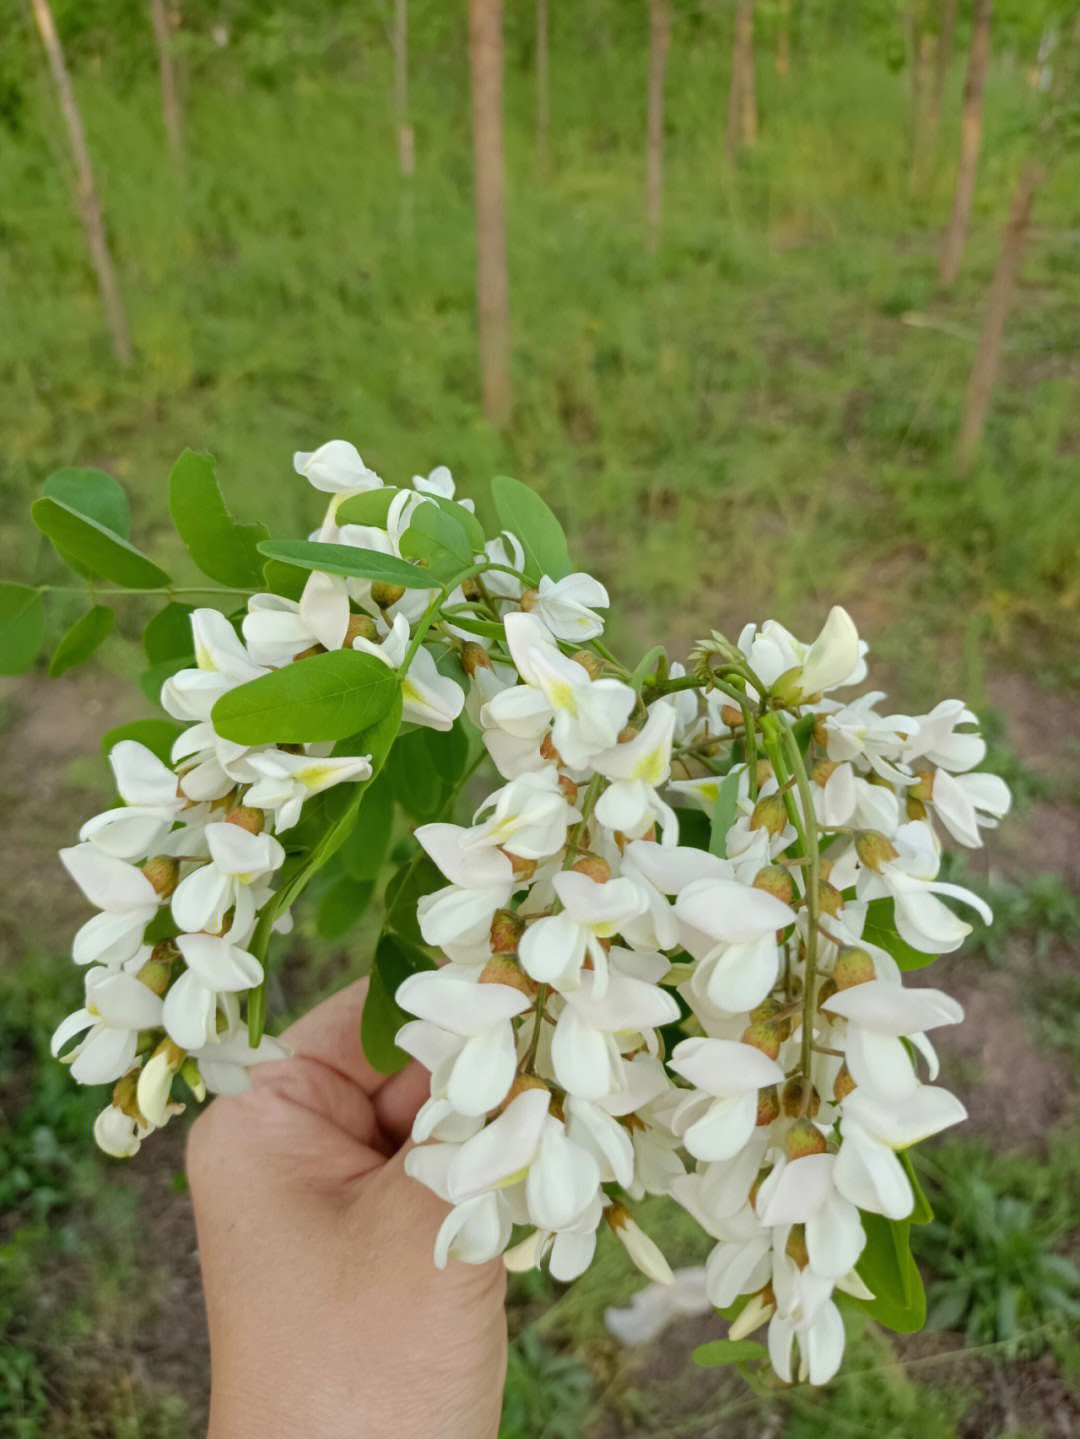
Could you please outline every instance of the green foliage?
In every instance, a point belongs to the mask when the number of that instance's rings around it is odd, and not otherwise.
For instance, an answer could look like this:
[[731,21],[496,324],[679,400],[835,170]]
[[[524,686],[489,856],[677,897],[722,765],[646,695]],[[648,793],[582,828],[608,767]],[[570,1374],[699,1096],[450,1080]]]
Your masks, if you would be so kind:
[[568,1354],[562,1354],[544,1345],[533,1333],[526,1331],[510,1346],[499,1439],[583,1439],[592,1388],[592,1376],[579,1360]]
[[435,968],[435,962],[426,951],[402,936],[392,933],[383,933],[377,944],[371,972],[370,985],[361,1020],[361,1037],[365,1054],[371,1064],[382,1073],[393,1073],[408,1064],[409,1056],[394,1043],[397,1032],[411,1017],[398,1006],[394,998],[400,984],[412,974]]
[[88,659],[100,646],[111,633],[115,620],[115,613],[110,607],[95,605],[70,628],[58,645],[49,666],[49,678],[55,678]]
[[872,900],[867,907],[866,918],[862,933],[863,939],[887,951],[902,971],[918,969],[933,963],[939,957],[935,954],[926,954],[915,949],[904,941],[896,929],[894,910],[894,902],[890,897]]
[[200,570],[222,585],[252,588],[260,587],[262,576],[257,544],[269,537],[264,524],[239,525],[229,513],[217,482],[214,457],[185,450],[172,469],[169,481],[169,508],[174,525]]
[[737,816],[737,803],[741,771],[733,770],[721,782],[712,815],[709,842],[709,852],[722,858],[726,857],[726,849],[727,835]]
[[764,1359],[767,1355],[766,1346],[759,1341],[726,1339],[709,1342],[696,1348],[693,1354],[693,1362],[701,1367],[716,1367],[731,1364],[737,1364]]
[[[969,1144],[955,1144],[935,1153],[933,1200],[937,1218],[918,1233],[917,1246],[921,1257],[936,1274],[930,1285],[928,1324],[934,1328],[962,1330],[970,1343],[1000,1343],[1006,1355],[1041,1353],[1055,1333],[1062,1336],[1080,1320],[1080,1268],[1056,1250],[1062,1221],[1067,1216],[1068,1194],[1046,1192],[1058,1188],[1053,1167],[1041,1168],[1019,1160],[1006,1175],[999,1163]],[[1077,1175],[1072,1164],[1073,1207]],[[1080,1215],[1072,1213],[1072,1224],[1080,1223]]]
[[107,756],[114,746],[122,740],[131,740],[143,745],[165,762],[169,762],[173,743],[183,731],[183,726],[173,721],[154,717],[125,723],[108,730],[101,740],[102,753]]
[[394,556],[342,545],[303,541],[261,542],[258,547],[261,553],[271,559],[303,569],[400,586],[407,589],[432,589],[432,577],[430,573]]
[[525,484],[502,474],[492,481],[492,495],[501,526],[516,536],[524,549],[524,572],[535,581],[546,575],[557,581],[571,572],[571,562],[565,536],[561,524],[541,498]]
[[212,708],[212,720],[219,735],[243,745],[336,742],[370,727],[389,713],[395,697],[400,694],[400,681],[395,671],[372,654],[346,649],[318,654],[271,672],[225,693]]
[[30,668],[44,644],[45,632],[44,606],[39,591],[26,586],[0,581],[0,674],[18,674]]
[[895,1332],[910,1333],[922,1328],[926,1320],[926,1298],[921,1277],[911,1253],[911,1219],[889,1220],[877,1214],[862,1213],[862,1220],[867,1242],[856,1271],[875,1295],[874,1300],[850,1300],[873,1319]]
[[[94,471],[69,471],[53,477],[53,490],[65,493],[63,501],[48,489],[31,507],[31,516],[35,524],[52,542],[59,556],[83,574],[95,575],[130,589],[161,589],[170,583],[168,574],[129,543],[122,533],[111,526],[119,516],[112,487],[115,482],[104,483],[109,477],[100,475],[100,487],[87,478],[97,475]],[[60,479],[67,480],[70,475],[78,476],[77,481],[60,485]]]
[[401,553],[404,558],[426,562],[428,575],[444,585],[471,565],[473,560],[472,537],[453,515],[434,504],[421,503],[415,507],[408,527],[401,539]]

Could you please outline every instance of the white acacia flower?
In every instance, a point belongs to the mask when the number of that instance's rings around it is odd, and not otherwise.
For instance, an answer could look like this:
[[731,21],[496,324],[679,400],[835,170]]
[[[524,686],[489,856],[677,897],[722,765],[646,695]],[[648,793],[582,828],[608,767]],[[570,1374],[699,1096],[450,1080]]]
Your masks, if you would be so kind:
[[248,1071],[254,1065],[288,1058],[292,1052],[289,1046],[273,1036],[264,1034],[255,1048],[250,1045],[246,1024],[242,1024],[237,996],[232,992],[219,995],[219,1013],[225,1021],[225,1027],[217,1031],[211,1040],[203,1046],[189,1050],[188,1057],[196,1062],[200,1076],[208,1091],[216,1094],[235,1095],[248,1090],[251,1082]]
[[331,439],[312,452],[296,452],[293,457],[294,469],[319,491],[345,496],[380,488],[383,482],[361,459],[356,449],[349,441]]
[[735,1014],[754,1008],[768,995],[777,979],[780,957],[776,934],[795,921],[794,910],[774,896],[727,878],[696,880],[683,889],[675,903],[675,914],[684,926],[683,941],[687,950],[701,961],[692,979],[692,989],[717,1009]]
[[959,1003],[940,990],[924,988],[913,989],[879,978],[838,991],[822,1003],[823,1013],[847,1020],[840,1040],[851,1075],[856,1084],[885,1099],[901,1098],[911,1093],[919,1084],[903,1037],[920,1037],[926,1030],[962,1021],[963,1010]]
[[193,610],[191,620],[197,668],[181,670],[166,681],[161,691],[161,704],[169,715],[183,721],[209,721],[213,705],[226,691],[255,679],[269,671],[263,666],[255,664],[226,617],[218,610],[205,608]]
[[162,1020],[162,1000],[134,975],[94,966],[86,974],[86,1006],[63,1020],[52,1037],[51,1049],[55,1058],[72,1038],[82,1033],[85,1037],[63,1058],[70,1066],[73,1078],[80,1084],[114,1083],[135,1065],[139,1032],[160,1027]]
[[225,937],[200,934],[180,934],[174,941],[188,968],[171,986],[165,998],[162,1017],[167,1034],[181,1049],[198,1052],[216,1041],[219,1011],[229,1017],[221,999],[224,994],[249,990],[261,983],[264,968],[255,957]]
[[371,756],[342,756],[296,755],[273,748],[250,755],[248,763],[256,778],[244,797],[244,804],[275,814],[274,828],[278,831],[290,830],[299,820],[302,807],[308,798],[340,783],[364,781],[371,776]]
[[935,879],[941,856],[930,826],[921,820],[901,825],[893,839],[898,856],[882,864],[877,871],[863,869],[858,876],[857,891],[860,900],[888,897],[893,898],[896,927],[902,939],[923,953],[938,954],[951,952],[959,947],[971,931],[971,926],[960,919],[935,896],[940,895],[957,899],[977,912],[987,925],[992,922],[992,911],[980,897],[964,887]]
[[913,718],[901,716],[894,717],[896,724],[904,733],[901,755],[904,764],[910,765],[917,759],[924,759],[937,768],[956,773],[972,770],[985,757],[986,744],[979,734],[969,729],[958,730],[959,726],[977,726],[978,718],[960,699],[943,700],[927,715]]
[[607,983],[600,995],[597,970],[581,972],[579,987],[567,991],[551,1042],[551,1057],[556,1079],[568,1094],[595,1101],[626,1086],[621,1050],[644,1045],[655,1052],[654,1029],[679,1019],[680,1009],[674,997],[654,983],[644,982],[609,966]]
[[101,1111],[94,1122],[93,1133],[95,1142],[103,1152],[114,1158],[129,1158],[138,1152],[142,1141],[154,1130],[152,1125],[144,1125],[111,1103]]
[[656,821],[663,825],[663,841],[674,845],[678,839],[678,822],[673,810],[658,796],[657,789],[669,778],[671,752],[677,716],[673,707],[661,699],[651,707],[644,727],[631,739],[593,757],[592,767],[611,782],[599,797],[595,811],[600,823],[633,839],[641,838]]
[[792,1350],[797,1341],[799,1353],[798,1378],[814,1385],[825,1385],[835,1376],[843,1356],[845,1333],[841,1315],[831,1298],[832,1282],[817,1275],[809,1266],[801,1271],[790,1257],[782,1253],[774,1256],[772,1280],[777,1309],[768,1325],[768,1349],[773,1368],[784,1382],[792,1382]]
[[454,1036],[458,1043],[446,1046],[441,1062],[431,1075],[432,1096],[445,1096],[456,1113],[472,1118],[488,1113],[504,1100],[515,1077],[517,1062],[513,1018],[532,1006],[529,997],[517,989],[499,984],[478,984],[474,976],[450,966],[409,976],[399,987],[395,998],[402,1009],[418,1017],[398,1031],[397,1044],[408,1053],[424,1052],[425,1031],[435,1028]]
[[578,809],[568,801],[559,784],[559,775],[552,766],[542,770],[523,774],[490,795],[478,809],[474,826],[462,839],[465,848],[499,846],[524,859],[542,859],[558,853],[564,847],[568,827],[581,817]]
[[940,768],[933,777],[930,803],[941,822],[956,841],[969,849],[983,846],[979,828],[994,828],[1011,807],[1011,792],[1001,777],[982,772],[953,775]]
[[527,928],[519,943],[519,956],[524,971],[538,982],[552,985],[565,995],[582,984],[582,971],[587,957],[591,960],[595,976],[593,992],[600,999],[605,994],[608,982],[607,955],[602,943],[620,932],[624,923],[642,914],[647,907],[647,897],[632,880],[620,877],[601,884],[584,874],[563,870],[555,875],[552,882],[555,893],[563,906],[561,913],[537,919]]
[[136,867],[101,851],[90,842],[59,851],[59,858],[88,900],[102,911],[84,924],[74,936],[73,957],[77,964],[101,963],[116,967],[132,958],[142,945],[145,928],[158,911],[160,899],[150,880]]
[[838,606],[833,606],[821,631],[803,657],[799,685],[804,695],[814,695],[845,685],[856,683],[865,675],[866,667],[861,662],[862,650],[856,628],[847,612]]
[[689,1153],[700,1160],[713,1161],[733,1158],[750,1141],[756,1125],[759,1089],[784,1082],[784,1070],[759,1050],[740,1042],[710,1038],[690,1038],[676,1045],[668,1066],[691,1083],[696,1091],[682,1101],[672,1120]]
[[473,946],[486,944],[495,911],[508,905],[515,886],[511,861],[497,849],[469,846],[469,829],[447,824],[431,824],[417,828],[415,837],[450,882],[448,886],[422,898],[417,908],[420,927],[425,943],[444,950],[450,945]]
[[179,791],[176,773],[146,747],[134,741],[124,740],[115,745],[108,756],[124,805],[112,808],[86,821],[79,831],[80,841],[92,843],[107,854],[123,860],[139,860],[158,851],[174,820],[189,802]]
[[[453,680],[438,673],[434,657],[422,644],[416,652],[402,681],[403,720],[443,731],[449,730],[465,705],[464,690]],[[410,626],[405,616],[400,613],[395,616],[392,628],[378,645],[359,636],[352,647],[371,653],[392,668],[399,668],[405,659],[410,637]]]
[[268,878],[284,861],[285,853],[279,842],[267,833],[254,834],[235,824],[220,822],[207,825],[204,833],[212,862],[197,867],[180,881],[171,898],[172,915],[182,930],[220,932],[228,910],[234,910],[229,932],[235,942],[238,936],[247,937],[254,923],[258,907],[270,896]]
[[781,1155],[758,1191],[755,1207],[763,1225],[773,1228],[796,1224],[804,1225],[809,1264],[814,1273],[826,1279],[839,1280],[855,1267],[866,1241],[857,1207],[842,1194],[835,1182],[836,1153],[820,1153],[787,1160]]
[[541,578],[532,610],[558,640],[582,643],[603,633],[603,620],[595,612],[596,607],[606,608],[610,605],[606,588],[597,580],[585,573],[573,573],[556,582],[546,576]]

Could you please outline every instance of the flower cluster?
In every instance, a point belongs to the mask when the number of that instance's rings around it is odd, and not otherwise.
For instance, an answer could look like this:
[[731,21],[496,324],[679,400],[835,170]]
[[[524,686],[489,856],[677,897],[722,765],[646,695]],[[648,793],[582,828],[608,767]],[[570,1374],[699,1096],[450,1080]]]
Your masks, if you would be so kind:
[[306,798],[343,783],[355,788],[349,823],[390,747],[332,754],[333,742],[243,743],[223,695],[268,693],[266,676],[340,650],[368,656],[400,679],[400,719],[414,727],[463,730],[500,776],[467,823],[454,823],[453,798],[413,836],[446,883],[422,893],[413,915],[426,949],[397,990],[396,1046],[431,1071],[430,1097],[416,1119],[407,1170],[449,1204],[435,1259],[538,1266],[567,1281],[589,1266],[603,1220],[652,1280],[671,1281],[669,1265],[626,1208],[647,1194],[671,1196],[717,1240],[704,1274],[708,1297],[741,1338],[767,1323],[767,1352],[778,1375],[828,1382],[845,1344],[840,1301],[871,1306],[885,1297],[868,1283],[867,1246],[911,1217],[920,1197],[905,1150],[965,1117],[961,1103],[940,1085],[929,1031],[962,1019],[958,1004],[936,988],[904,986],[902,974],[960,946],[970,927],[945,900],[991,917],[978,896],[938,878],[944,836],[969,847],[1009,809],[1003,781],[976,769],[986,749],[964,704],[948,700],[921,717],[886,712],[880,692],[837,698],[866,678],[865,646],[839,607],[808,646],[774,622],[702,641],[683,668],[657,652],[630,672],[603,645],[605,587],[567,564],[543,513],[487,539],[444,468],[391,491],[343,440],[296,458],[296,469],[332,499],[320,530],[287,556],[309,571],[298,595],[252,594],[242,615],[193,612],[194,663],[166,681],[161,703],[184,726],[167,764],[131,740],[110,754],[123,804],[87,822],[63,863],[100,912],[78,932],[74,958],[88,968],[85,1006],[54,1037],[80,1083],[116,1083],[95,1134],[110,1153],[129,1153],[174,1110],[177,1073],[195,1096],[241,1089],[249,1064],[284,1053],[255,1023],[268,941],[325,852],[300,831]]

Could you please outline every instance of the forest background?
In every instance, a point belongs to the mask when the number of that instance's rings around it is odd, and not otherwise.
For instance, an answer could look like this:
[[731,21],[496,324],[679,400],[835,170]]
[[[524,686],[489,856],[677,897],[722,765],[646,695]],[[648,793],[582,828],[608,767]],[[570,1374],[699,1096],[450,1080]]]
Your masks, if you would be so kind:
[[[837,601],[871,641],[872,677],[906,711],[959,692],[979,711],[1018,808],[962,877],[993,902],[999,921],[933,972],[968,1007],[968,1022],[944,1043],[945,1078],[972,1113],[964,1131],[929,1150],[924,1177],[939,1216],[918,1238],[932,1306],[928,1332],[906,1340],[866,1331],[830,1390],[754,1394],[738,1376],[692,1363],[716,1322],[686,1318],[644,1350],[622,1350],[605,1333],[602,1310],[639,1287],[613,1251],[568,1291],[540,1276],[514,1284],[504,1439],[845,1434],[949,1439],[1080,1435],[1080,1111],[1080,730],[1080,6],[1059,0],[504,0],[297,0],[53,0],[0,1],[0,574],[27,585],[56,579],[46,543],[27,524],[27,504],[58,465],[99,466],[129,488],[137,542],[169,562],[164,481],[184,446],[212,451],[232,509],[285,535],[311,528],[316,507],[289,458],[332,437],[349,438],[390,484],[445,462],[467,494],[501,471],[533,483],[565,521],[577,561],[607,583],[622,648],[665,641],[676,656],[699,634],[773,616],[809,639]],[[130,617],[78,674],[0,679],[0,1434],[16,1439],[187,1439],[205,1424],[207,1352],[178,1126],[124,1168],[93,1152],[88,1126],[100,1103],[46,1058],[51,1028],[80,998],[68,946],[83,909],[54,856],[108,793],[100,734],[149,706],[139,694],[138,600]],[[276,1013],[291,1015],[365,967],[363,936],[342,940],[328,900],[306,917],[276,991]],[[678,1263],[698,1262],[703,1240],[656,1205],[650,1222]],[[49,623],[58,635],[81,614],[77,602],[53,597]],[[94,190],[71,143],[72,105],[83,130]],[[71,96],[56,84],[59,45]],[[970,173],[970,217],[957,212]]]

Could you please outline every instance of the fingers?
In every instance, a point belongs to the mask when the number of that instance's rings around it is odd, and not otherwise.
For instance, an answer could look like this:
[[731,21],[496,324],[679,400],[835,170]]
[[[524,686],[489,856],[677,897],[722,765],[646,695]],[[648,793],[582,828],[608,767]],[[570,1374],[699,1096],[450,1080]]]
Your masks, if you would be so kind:
[[336,1070],[371,1097],[386,1083],[386,1077],[371,1066],[364,1055],[361,1043],[361,1018],[369,982],[366,978],[352,984],[318,1005],[286,1030],[281,1038],[293,1048],[297,1056],[311,1059]]
[[384,1135],[400,1145],[409,1137],[415,1117],[430,1093],[430,1074],[418,1062],[412,1061],[406,1068],[387,1079],[374,1097],[375,1114],[380,1128]]

